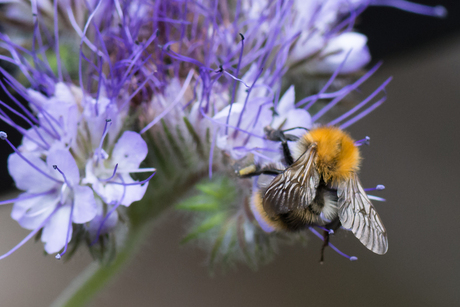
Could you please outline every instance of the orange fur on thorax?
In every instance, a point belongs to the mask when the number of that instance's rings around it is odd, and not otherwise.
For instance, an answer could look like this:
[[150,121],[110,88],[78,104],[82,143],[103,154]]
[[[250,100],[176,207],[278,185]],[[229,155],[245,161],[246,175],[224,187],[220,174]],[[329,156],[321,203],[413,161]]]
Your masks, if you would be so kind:
[[298,145],[306,147],[301,149],[306,151],[311,144],[317,143],[317,156],[315,161],[316,167],[325,182],[329,184],[335,185],[350,177],[352,173],[358,171],[361,159],[358,147],[354,145],[354,140],[345,132],[336,127],[319,127],[311,130],[303,136]]

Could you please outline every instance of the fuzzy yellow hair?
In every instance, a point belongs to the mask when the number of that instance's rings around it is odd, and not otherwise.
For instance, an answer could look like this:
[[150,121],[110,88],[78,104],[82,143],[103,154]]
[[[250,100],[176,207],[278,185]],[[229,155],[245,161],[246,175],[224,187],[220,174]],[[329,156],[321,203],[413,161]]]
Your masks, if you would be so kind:
[[347,133],[336,127],[319,127],[311,130],[303,136],[298,143],[300,148],[298,150],[305,152],[311,144],[317,144],[317,155],[315,163],[318,171],[326,183],[334,185],[345,180],[350,177],[352,173],[357,172],[359,169],[361,159],[359,149],[355,146],[354,141]]

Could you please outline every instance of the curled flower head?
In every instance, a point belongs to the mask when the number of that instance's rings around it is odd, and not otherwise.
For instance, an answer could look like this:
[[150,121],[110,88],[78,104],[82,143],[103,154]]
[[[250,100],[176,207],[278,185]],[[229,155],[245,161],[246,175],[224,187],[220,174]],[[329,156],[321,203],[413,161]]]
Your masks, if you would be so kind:
[[[0,137],[16,150],[8,161],[9,170],[18,188],[24,192],[14,202],[12,217],[32,232],[26,239],[39,233],[48,253],[66,252],[69,244],[76,246],[85,240],[95,256],[103,259],[105,249],[124,226],[134,231],[167,206],[184,197],[199,181],[197,201],[203,200],[202,204],[181,204],[180,208],[204,213],[186,241],[207,237],[213,258],[229,259],[230,255],[242,255],[255,265],[264,260],[276,240],[290,236],[270,233],[254,208],[254,193],[257,189],[257,179],[238,178],[234,172],[249,163],[283,165],[287,162],[276,140],[267,136],[270,129],[291,131],[292,139],[317,126],[336,126],[345,129],[376,108],[386,99],[385,88],[391,78],[343,113],[330,112],[346,100],[356,100],[358,87],[378,69],[379,63],[366,72],[362,70],[370,60],[366,37],[352,30],[356,17],[369,5],[386,5],[378,0],[278,1],[243,0],[239,1],[159,1],[135,0],[131,1],[54,1],[31,1],[33,43],[29,51],[4,33],[0,34],[1,46],[8,55],[0,55],[0,59],[14,65],[30,85],[25,87],[6,71],[0,68],[5,78],[0,84],[20,111],[15,110],[7,103],[1,102],[0,119],[24,135],[21,146],[15,149],[4,132]],[[61,14],[76,40],[69,40],[73,66],[62,58],[63,46],[58,19]],[[311,82],[289,82],[299,74],[308,75]],[[17,95],[29,103],[30,110],[19,103]],[[54,15],[53,23],[39,22]],[[53,57],[48,58],[47,50],[53,50]]]

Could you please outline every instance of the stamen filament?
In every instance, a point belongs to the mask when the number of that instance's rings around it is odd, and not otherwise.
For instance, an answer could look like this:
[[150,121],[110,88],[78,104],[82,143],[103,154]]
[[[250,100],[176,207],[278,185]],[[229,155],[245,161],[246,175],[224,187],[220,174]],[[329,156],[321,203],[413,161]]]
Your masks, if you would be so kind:
[[123,183],[111,181],[109,181],[106,183],[121,185],[125,186],[136,185],[141,185],[145,183],[146,183],[151,180],[156,173],[155,171],[152,175],[151,175],[146,179],[142,181],[131,183]]
[[[244,38],[243,34],[239,33],[241,37],[241,48],[238,62],[236,70],[235,76],[238,77],[241,63],[244,49],[244,42],[245,36]],[[234,81],[232,93],[232,97],[230,103],[229,111],[226,122],[227,125],[229,124],[230,117],[232,108],[235,98],[237,83],[237,81]],[[228,126],[225,127],[225,135],[228,135]]]
[[385,188],[385,186],[383,185],[377,185],[377,186],[373,188],[368,188],[363,190],[367,192],[368,191],[380,190],[384,190]]
[[6,132],[0,131],[0,140],[2,140],[6,141],[13,150],[28,164],[34,169],[49,179],[61,184],[64,182],[58,180],[55,178],[44,172],[27,159],[23,156],[19,150],[8,140]]
[[34,198],[40,196],[52,194],[55,192],[55,189],[53,189],[46,192],[35,194],[31,194],[23,196],[22,195],[17,198],[1,201],[0,200],[0,205],[8,204],[13,203],[20,201],[26,200],[32,198]]
[[65,243],[64,249],[62,253],[60,253],[56,254],[55,259],[60,260],[62,256],[66,253],[68,246],[70,231],[72,227],[72,220],[74,207],[74,203],[72,200],[71,209],[68,226]]
[[9,251],[6,253],[0,256],[0,260],[5,258],[12,254],[13,253],[39,232],[39,230],[43,228],[50,219],[55,213],[62,205],[58,204],[51,214],[36,228],[19,243]]
[[445,7],[441,5],[438,5],[433,7],[426,5],[411,2],[403,0],[372,0],[370,4],[374,6],[384,6],[393,7],[405,11],[417,14],[424,15],[441,18],[445,18],[447,15],[447,11]]

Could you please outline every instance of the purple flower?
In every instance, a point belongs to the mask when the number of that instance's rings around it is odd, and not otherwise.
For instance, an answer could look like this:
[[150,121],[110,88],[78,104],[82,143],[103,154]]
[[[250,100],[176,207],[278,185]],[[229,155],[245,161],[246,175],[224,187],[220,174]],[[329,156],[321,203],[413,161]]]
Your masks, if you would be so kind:
[[[80,185],[80,179],[79,170],[75,161],[71,154],[65,150],[56,149],[50,152],[47,157],[46,163],[31,153],[22,153],[22,157],[15,153],[8,158],[8,169],[18,188],[25,191],[14,204],[11,216],[24,228],[32,230],[43,228],[41,239],[45,244],[45,252],[50,253],[55,253],[59,251],[70,241],[72,234],[71,223],[82,224],[90,221],[95,217],[97,208],[91,187]],[[31,169],[27,161],[33,164],[37,169]]]

